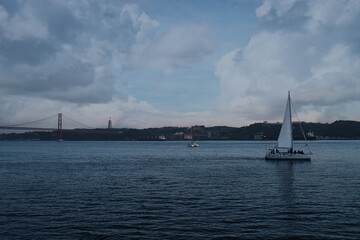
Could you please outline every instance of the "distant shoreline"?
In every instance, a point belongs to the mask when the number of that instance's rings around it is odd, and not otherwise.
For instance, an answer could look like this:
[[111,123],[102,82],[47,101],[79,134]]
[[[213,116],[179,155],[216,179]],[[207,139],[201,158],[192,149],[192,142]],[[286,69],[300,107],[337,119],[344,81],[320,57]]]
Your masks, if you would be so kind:
[[[141,129],[125,128],[84,129],[62,130],[61,135],[61,139],[65,141],[165,141],[188,141],[193,140],[197,141],[208,140],[215,140],[219,141],[224,140],[263,141],[273,141],[277,140],[281,127],[281,123],[270,123],[264,122],[262,123],[256,123],[243,127],[230,127],[224,126],[206,127],[202,125],[198,125],[190,127],[169,127]],[[302,122],[301,126],[308,140],[360,140],[360,122],[356,121],[346,121],[342,120],[331,123],[310,123]],[[32,131],[34,132],[11,133],[4,133],[0,134],[0,140],[29,141],[49,141],[58,140],[60,135],[58,131]],[[304,140],[301,129],[298,124],[294,123],[293,128],[294,140]]]

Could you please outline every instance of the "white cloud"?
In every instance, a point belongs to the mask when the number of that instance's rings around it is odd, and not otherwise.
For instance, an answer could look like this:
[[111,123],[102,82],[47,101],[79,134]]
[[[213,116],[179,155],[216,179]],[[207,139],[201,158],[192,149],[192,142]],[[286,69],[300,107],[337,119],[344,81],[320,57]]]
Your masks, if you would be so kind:
[[101,103],[108,102],[118,95],[124,95],[115,87],[121,72],[125,67],[142,68],[154,67],[170,74],[174,68],[187,67],[211,53],[214,45],[209,28],[204,25],[172,26],[163,36],[157,37],[159,22],[153,19],[143,11],[136,4],[125,4],[121,2],[101,1],[84,1],[35,1],[31,3],[19,1],[11,7],[5,4],[0,6],[0,86],[2,95],[15,95],[34,96],[74,103]]
[[176,25],[172,26],[169,30],[158,38],[144,45],[142,40],[139,45],[138,42],[133,45],[131,50],[130,61],[131,67],[136,68],[144,68],[142,67],[160,69],[168,71],[174,68],[182,67],[190,67],[195,62],[202,59],[203,57],[212,53],[216,45],[208,26],[194,24],[185,26]]
[[335,0],[327,1],[321,1],[317,0],[315,1],[309,1],[308,3],[309,7],[307,13],[304,13],[310,18],[308,23],[314,25],[310,28],[315,30],[323,25],[333,28],[337,26],[341,26],[343,25],[346,27],[353,24],[359,17],[360,6],[360,2],[356,0],[349,0],[333,1]]
[[264,1],[261,6],[256,9],[256,16],[259,17],[263,17],[269,14],[271,10],[274,10],[277,16],[281,16],[285,13],[291,8],[292,8],[296,0],[277,1],[271,0],[264,0]]
[[258,120],[281,120],[288,89],[293,92],[293,97],[298,106],[300,115],[307,113],[312,117],[306,120],[319,121],[335,120],[339,116],[346,118],[358,118],[358,113],[347,111],[345,116],[339,113],[347,106],[360,106],[360,89],[359,85],[360,69],[360,44],[354,40],[360,36],[355,30],[360,28],[360,10],[358,1],[294,1],[265,1],[256,11],[261,23],[260,31],[255,35],[244,49],[237,49],[225,55],[216,65],[215,73],[221,81],[220,109],[237,113],[243,121]]
[[121,79],[124,69],[129,66],[137,69],[153,67],[169,74],[177,67],[187,67],[211,53],[214,45],[209,28],[205,25],[171,26],[167,32],[160,36],[158,32],[159,22],[148,15],[136,4],[126,4],[122,1],[39,1],[35,0],[31,2],[26,1],[8,2],[0,3],[0,77],[1,109],[0,119],[3,123],[29,121],[60,112],[78,115],[73,118],[90,125],[100,126],[111,115],[116,126],[135,127],[168,125],[165,121],[176,122],[179,117],[172,121],[172,117],[156,108],[148,102],[133,97],[121,92]]
[[[151,115],[155,116],[163,114],[161,111],[155,108],[145,101],[139,101],[130,95],[126,100],[115,99],[107,103],[100,103],[84,105],[72,104],[63,104],[62,102],[50,100],[44,100],[40,98],[28,97],[12,97],[0,100],[2,104],[0,105],[2,114],[0,120],[2,125],[7,125],[17,123],[29,122],[35,120],[42,119],[61,112],[70,119],[75,119],[83,124],[95,127],[105,127],[107,120],[110,115],[114,122],[114,126],[122,127],[126,127],[130,126],[135,127],[134,122],[140,123],[145,126],[147,121],[145,115]],[[64,128],[82,127],[83,126],[74,124],[64,119]],[[47,127],[56,127],[57,121],[56,117],[54,117],[53,122],[48,122],[49,126]],[[137,121],[136,119],[140,119],[142,121]]]
[[50,99],[83,104],[89,103],[110,102],[115,95],[123,95],[115,88],[117,79],[115,71],[121,72],[123,66],[127,64],[127,56],[133,44],[145,44],[154,37],[159,23],[140,10],[138,6],[119,3],[88,1],[41,1],[27,2],[19,1],[12,6],[8,4],[0,5],[0,53],[0,90],[3,95],[35,96]]
[[[112,116],[114,123],[123,126],[135,127],[190,124],[225,125],[234,125],[266,120],[281,120],[287,92],[291,90],[300,115],[305,115],[304,120],[329,121],[339,118],[359,118],[359,113],[350,109],[360,107],[359,71],[360,67],[360,2],[356,0],[340,1],[309,1],[301,0],[277,1],[265,0],[255,13],[258,18],[258,31],[243,49],[235,49],[224,55],[216,64],[215,74],[220,80],[219,108],[223,116],[217,116],[210,112],[182,113],[160,110],[148,102],[128,96],[120,89],[124,71],[156,71],[172,74],[176,68],[190,68],[211,54],[217,47],[210,25],[191,23],[184,25],[173,25],[159,33],[160,22],[134,4],[126,4],[122,1],[38,1],[33,1],[1,2],[0,8],[0,87],[2,112],[0,118],[5,119],[7,114],[13,114],[19,121],[27,115],[35,117],[44,112],[79,112],[80,121],[95,118],[89,125],[106,124],[107,116]],[[129,86],[132,79],[128,76]]]
[[145,101],[138,100],[131,96],[125,99],[115,99],[106,103],[98,103],[85,105],[71,104],[64,104],[60,101],[46,100],[40,98],[28,97],[14,97],[0,98],[0,125],[10,125],[30,122],[52,116],[50,119],[37,123],[25,125],[28,127],[42,127],[57,128],[57,113],[63,113],[63,129],[88,127],[107,128],[108,117],[111,117],[114,128],[144,128],[170,126],[175,126],[184,127],[201,124],[209,126],[231,124],[231,119],[224,116],[216,116],[211,112],[194,112],[182,113],[171,111],[163,111],[156,108],[149,103]]
[[16,14],[12,16],[9,15],[4,7],[0,5],[0,29],[6,37],[12,40],[23,40],[27,38],[43,39],[48,36],[48,31],[46,23],[42,22],[37,18],[35,10],[28,4],[26,3],[20,11]]

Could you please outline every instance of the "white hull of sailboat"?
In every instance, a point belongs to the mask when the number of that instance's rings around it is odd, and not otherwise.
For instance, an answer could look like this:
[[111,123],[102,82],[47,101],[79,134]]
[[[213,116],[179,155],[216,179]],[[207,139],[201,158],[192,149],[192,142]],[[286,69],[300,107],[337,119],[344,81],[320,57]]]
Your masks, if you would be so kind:
[[267,160],[298,160],[307,161],[311,161],[311,155],[309,154],[298,154],[292,153],[294,154],[288,153],[270,153],[265,156],[266,161]]

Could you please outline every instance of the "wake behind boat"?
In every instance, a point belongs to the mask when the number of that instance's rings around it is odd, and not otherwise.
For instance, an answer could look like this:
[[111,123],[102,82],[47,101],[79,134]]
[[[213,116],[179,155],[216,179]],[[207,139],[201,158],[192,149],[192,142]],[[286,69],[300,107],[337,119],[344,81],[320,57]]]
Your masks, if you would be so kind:
[[[274,149],[267,150],[265,158],[267,160],[306,160],[310,161],[312,153],[309,148],[305,154],[303,150],[294,150],[293,137],[292,119],[291,108],[291,103],[290,92],[288,92],[288,98],[286,107],[283,121],[279,136],[278,138],[277,145]],[[300,126],[305,140],[306,142],[306,138],[301,126]],[[306,144],[307,148],[308,146],[307,142]]]

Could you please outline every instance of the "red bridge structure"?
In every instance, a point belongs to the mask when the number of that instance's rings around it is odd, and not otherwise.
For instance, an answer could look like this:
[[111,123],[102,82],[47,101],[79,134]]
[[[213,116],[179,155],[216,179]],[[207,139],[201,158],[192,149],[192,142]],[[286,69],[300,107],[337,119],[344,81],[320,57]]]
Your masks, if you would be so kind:
[[[42,131],[57,131],[58,133],[58,140],[61,141],[62,139],[62,131],[65,130],[64,128],[63,130],[63,114],[61,113],[56,114],[49,117],[34,121],[18,124],[10,125],[0,126],[0,129],[9,130],[17,130]],[[43,122],[53,118],[57,116],[57,128],[41,127],[29,127],[25,125],[28,125]],[[69,120],[88,129],[95,129],[92,127],[90,127],[86,125],[76,121],[68,117],[66,118]],[[73,129],[65,129],[67,130],[71,130]]]

